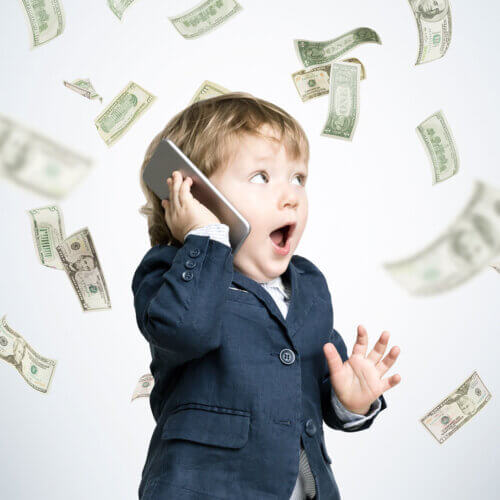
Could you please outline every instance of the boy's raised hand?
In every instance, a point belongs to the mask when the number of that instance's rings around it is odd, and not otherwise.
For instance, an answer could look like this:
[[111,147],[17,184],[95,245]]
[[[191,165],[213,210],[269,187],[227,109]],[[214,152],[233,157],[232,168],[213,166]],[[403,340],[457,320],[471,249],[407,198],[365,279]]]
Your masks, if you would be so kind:
[[400,353],[399,346],[393,346],[386,357],[382,359],[387,346],[390,335],[388,331],[383,332],[371,352],[365,357],[368,345],[368,337],[366,329],[360,324],[357,331],[357,338],[350,357],[344,363],[334,344],[329,342],[323,345],[323,349],[328,365],[330,373],[330,380],[337,397],[346,409],[354,413],[366,415],[371,405],[382,393],[398,384],[401,380],[401,376],[397,373],[382,380],[382,377],[395,362]]
[[165,199],[161,203],[165,211],[165,220],[172,234],[179,242],[183,242],[186,234],[192,230],[209,224],[220,223],[219,218],[205,206],[192,196],[190,189],[193,181],[191,177],[187,177],[183,180],[180,171],[174,171],[171,176],[167,180],[167,184],[169,188],[169,200]]

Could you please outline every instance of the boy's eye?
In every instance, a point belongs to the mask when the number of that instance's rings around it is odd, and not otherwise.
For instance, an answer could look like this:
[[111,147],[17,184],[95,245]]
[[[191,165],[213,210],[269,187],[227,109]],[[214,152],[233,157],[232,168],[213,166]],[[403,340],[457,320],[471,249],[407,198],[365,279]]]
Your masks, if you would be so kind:
[[263,177],[266,175],[262,172],[258,172],[258,173],[254,175],[251,179],[251,180],[259,176]]
[[305,176],[301,174],[297,174],[294,178],[300,178],[299,185],[300,185],[304,186],[305,184]]
[[[304,175],[300,174],[296,174],[293,179],[298,178],[299,178],[299,185],[304,186],[305,184],[306,177]],[[258,177],[259,176],[262,178],[266,178],[267,180],[267,174],[266,174],[263,172],[258,172],[250,179],[252,180]]]

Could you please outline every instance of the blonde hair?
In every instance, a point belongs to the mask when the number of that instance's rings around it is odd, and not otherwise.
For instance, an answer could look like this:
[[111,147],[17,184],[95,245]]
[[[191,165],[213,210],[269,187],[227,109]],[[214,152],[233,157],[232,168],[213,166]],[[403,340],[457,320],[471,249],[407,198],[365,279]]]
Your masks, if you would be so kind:
[[264,136],[259,130],[262,125],[266,124],[271,126],[273,130],[279,133],[278,138],[265,135],[266,137],[283,143],[287,153],[292,160],[301,159],[307,164],[309,160],[309,143],[304,131],[297,121],[281,108],[269,102],[243,92],[233,92],[193,103],[177,114],[170,120],[162,131],[155,136],[146,151],[140,174],[140,185],[148,202],[140,208],[140,212],[147,217],[148,229],[151,245],[166,244],[180,247],[184,244],[174,238],[166,222],[161,201],[144,182],[142,176],[143,171],[162,139],[171,139],[207,177],[211,176],[216,170],[227,162],[233,152],[231,146],[231,140],[244,134],[248,134]]

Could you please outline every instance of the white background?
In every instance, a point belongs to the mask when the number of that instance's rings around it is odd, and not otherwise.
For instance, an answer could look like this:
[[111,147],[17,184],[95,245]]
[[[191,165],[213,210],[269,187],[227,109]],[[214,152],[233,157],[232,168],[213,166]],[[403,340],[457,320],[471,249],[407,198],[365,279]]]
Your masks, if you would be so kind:
[[[0,459],[1,499],[135,499],[154,423],[147,399],[129,402],[137,379],[149,370],[149,346],[136,327],[131,288],[132,275],[149,246],[146,221],[137,211],[144,201],[139,185],[139,169],[149,142],[174,114],[186,106],[201,82],[207,78],[232,90],[246,91],[279,105],[299,120],[310,138],[309,222],[297,252],[314,262],[327,277],[333,299],[336,326],[351,351],[358,323],[367,326],[371,346],[383,329],[391,331],[390,345],[401,346],[400,358],[388,374],[401,373],[402,383],[385,394],[389,406],[367,432],[344,433],[325,428],[332,467],[344,500],[494,499],[499,487],[498,398],[500,378],[498,372],[500,275],[488,268],[458,289],[434,297],[412,298],[396,284],[380,264],[414,253],[440,234],[467,203],[476,177],[500,188],[498,141],[498,2],[452,1],[453,31],[451,46],[445,58],[416,68],[417,40],[416,22],[406,0],[290,1],[240,0],[245,10],[219,28],[197,40],[184,40],[167,19],[195,5],[193,1],[137,0],[119,22],[103,0],[65,0],[66,28],[60,37],[29,51],[29,32],[20,3],[3,1],[0,8],[1,98],[0,112],[94,159],[92,172],[59,204],[63,211],[67,235],[87,225],[93,237],[110,292],[113,310],[83,313],[66,275],[38,264],[26,210],[56,201],[0,181],[1,264],[0,313],[43,355],[59,361],[48,395],[32,390],[11,366],[1,363]],[[367,80],[361,83],[360,119],[352,143],[319,136],[327,114],[328,96],[302,104],[290,75],[302,67],[294,51],[293,38],[327,40],[361,25],[377,30],[384,45],[362,45],[349,54],[360,58],[366,66]],[[418,420],[476,369],[494,397],[475,418],[440,446]],[[127,134],[108,149],[96,131],[93,118],[132,79],[158,98]],[[459,175],[432,187],[430,164],[415,131],[416,125],[439,108],[444,111],[457,141],[461,162]],[[89,77],[105,101],[89,101],[64,87],[61,81]]]

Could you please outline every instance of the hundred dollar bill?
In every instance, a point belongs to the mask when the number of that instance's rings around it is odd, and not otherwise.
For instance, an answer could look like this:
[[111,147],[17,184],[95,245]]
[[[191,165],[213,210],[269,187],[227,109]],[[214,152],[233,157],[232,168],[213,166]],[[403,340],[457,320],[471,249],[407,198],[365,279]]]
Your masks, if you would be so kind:
[[321,135],[330,137],[334,137],[351,141],[356,127],[359,113],[359,95],[360,73],[360,66],[354,63],[338,62],[332,62],[330,74],[330,90],[328,116],[322,131]]
[[123,15],[124,11],[136,0],[107,0],[108,5],[113,13],[121,20],[122,20]]
[[447,51],[450,44],[452,32],[451,10],[450,5],[448,0],[409,0],[410,7],[412,8],[416,20],[419,36],[419,47],[417,59],[415,65],[426,63],[443,57]]
[[491,263],[494,258],[500,254],[500,190],[492,187],[480,181],[476,181],[474,193],[463,211],[440,237],[416,254],[401,260],[384,264],[385,268],[392,277],[396,281],[412,295],[430,295],[440,293],[451,289],[465,282]]
[[61,2],[58,0],[21,0],[31,31],[30,41],[32,49],[45,43],[60,35],[63,31],[65,26],[65,17]]
[[102,104],[102,97],[98,94],[96,92],[92,84],[89,79],[78,79],[72,82],[63,81],[64,85],[68,88],[74,91],[90,100],[98,98]]
[[24,339],[22,335],[12,329],[6,322],[6,314],[0,320],[0,359],[13,365],[19,373],[31,387],[43,393],[47,393],[58,361],[43,357],[35,351],[29,343]]
[[0,175],[16,183],[29,188],[38,193],[55,198],[63,198],[88,172],[91,165],[91,160],[72,151],[48,138],[41,135],[6,117],[0,115]]
[[64,239],[56,248],[60,259],[78,297],[83,311],[106,309],[111,309],[111,304],[107,287],[97,254],[88,228],[84,228]]
[[156,97],[135,83],[131,81],[127,85],[111,103],[99,114],[95,120],[95,124],[100,135],[108,146],[112,144],[126,132],[137,120],[144,111],[148,109]]
[[235,0],[205,0],[193,8],[181,14],[169,18],[176,29],[184,38],[189,39],[196,38],[212,30],[221,25],[236,14],[243,10],[242,6]]
[[432,164],[433,185],[439,182],[443,182],[457,173],[459,169],[459,159],[456,145],[449,126],[442,111],[437,111],[421,123],[416,129],[418,135],[422,141],[428,154]]
[[[329,93],[330,81],[330,74],[331,64],[329,63],[323,65],[311,67],[307,69],[303,69],[292,74],[292,78],[296,87],[297,91],[303,102],[306,102],[312,99]],[[363,64],[356,58],[349,58],[342,61],[343,62],[350,62],[360,64],[361,72],[360,80],[365,79],[365,69]]]
[[366,27],[360,27],[331,40],[325,41],[311,41],[300,39],[294,39],[294,44],[297,55],[302,64],[306,67],[323,64],[337,59],[360,44],[370,42],[380,44],[382,43],[378,34],[373,30]]
[[149,397],[152,389],[154,385],[154,377],[150,374],[146,374],[141,376],[134,390],[131,401],[140,397]]
[[230,92],[229,90],[219,85],[208,80],[205,80],[197,90],[189,103],[190,104],[204,100],[216,96],[225,94]]
[[441,445],[444,442],[453,434],[476,415],[486,404],[491,399],[492,395],[485,386],[475,370],[468,379],[446,398],[442,401],[420,420],[421,422]]
[[61,262],[56,247],[65,239],[65,232],[62,212],[59,207],[54,205],[33,209],[27,211],[30,218],[33,238],[39,259],[43,265],[54,268],[63,270],[64,268]]

